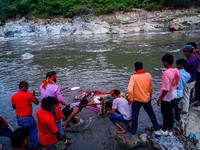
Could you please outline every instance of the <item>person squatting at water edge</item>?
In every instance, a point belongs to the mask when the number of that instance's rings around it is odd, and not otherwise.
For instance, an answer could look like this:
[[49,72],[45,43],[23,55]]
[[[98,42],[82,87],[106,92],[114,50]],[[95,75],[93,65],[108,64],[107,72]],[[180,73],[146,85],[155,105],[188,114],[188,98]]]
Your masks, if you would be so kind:
[[[113,96],[114,96],[115,99],[114,100],[112,103],[112,107],[111,111],[107,111],[108,117],[109,115],[109,120],[119,128],[119,130],[117,132],[118,134],[125,133],[125,129],[117,122],[122,122],[126,124],[130,122],[131,120],[132,114],[131,110],[131,106],[127,104],[129,103],[128,102],[125,98],[121,97],[120,91],[116,89],[115,88]],[[118,114],[115,113],[116,110],[120,113]]]
[[143,63],[138,61],[134,63],[136,73],[135,74],[131,76],[128,87],[128,97],[129,105],[130,105],[132,101],[132,127],[127,127],[127,129],[130,133],[135,134],[137,130],[138,122],[138,117],[141,106],[144,108],[150,118],[154,128],[157,132],[160,128],[160,127],[158,123],[154,112],[151,105],[151,101],[152,93],[153,89],[152,78],[151,74],[144,71],[143,68]]
[[[46,74],[46,78],[43,82],[40,87],[41,99],[43,99],[47,97],[55,97],[58,101],[60,103],[65,106],[67,106],[67,103],[65,102],[60,89],[59,85],[56,84],[57,76],[56,72],[55,71],[51,71]],[[54,106],[57,107],[50,112],[55,116],[56,122],[56,124],[58,128],[60,133],[63,135],[62,128],[62,117],[60,120],[56,114],[56,110],[58,109],[55,109],[60,107],[59,104]]]
[[38,99],[35,96],[35,92],[33,89],[33,93],[27,92],[28,90],[28,83],[24,81],[21,81],[19,85],[19,90],[16,94],[12,96],[11,100],[13,109],[16,109],[18,125],[21,126],[28,128],[30,132],[30,138],[28,146],[30,147],[37,148],[38,144],[38,131],[36,122],[32,115],[32,103],[38,105],[39,103]]
[[184,59],[179,59],[176,61],[176,65],[179,70],[180,74],[180,84],[177,90],[177,99],[176,97],[174,107],[175,117],[176,121],[177,119],[178,125],[182,124],[181,118],[180,116],[179,101],[180,103],[182,96],[183,98],[183,90],[186,84],[187,84],[191,77],[190,72],[189,74],[186,70],[185,72],[186,60]]
[[177,88],[179,87],[180,79],[180,73],[178,69],[173,67],[173,63],[174,59],[172,55],[170,54],[165,54],[162,58],[163,65],[168,69],[162,73],[162,81],[160,94],[159,98],[157,102],[157,104],[159,107],[161,102],[161,111],[163,118],[163,127],[159,131],[155,131],[154,133],[159,136],[163,135],[166,136],[168,135],[171,136],[173,135],[172,129],[174,124],[174,117],[173,110],[175,101],[176,103],[177,93]]
[[10,139],[11,144],[12,148],[11,150],[25,150],[29,148],[27,147],[30,139],[30,130],[29,132],[28,128],[22,127],[17,129],[16,129],[11,136]]
[[194,47],[191,45],[186,45],[181,49],[180,50],[181,52],[182,50],[187,59],[186,61],[186,65],[185,70],[190,73],[191,77],[191,78],[185,86],[183,92],[182,103],[183,101],[183,107],[181,113],[183,114],[187,114],[189,109],[190,99],[190,95],[191,91],[194,86],[196,82],[196,78],[198,62],[198,58],[193,54]]
[[54,108],[54,104],[55,106],[58,102],[58,100],[56,98],[52,97],[47,97],[42,100],[42,108],[37,111],[37,115],[39,132],[39,138],[40,142],[43,147],[43,149],[48,150],[57,150],[57,138],[62,140],[64,142],[65,146],[70,146],[70,142],[62,136],[62,135],[59,131],[58,127],[57,127],[55,119],[52,113],[51,112]]

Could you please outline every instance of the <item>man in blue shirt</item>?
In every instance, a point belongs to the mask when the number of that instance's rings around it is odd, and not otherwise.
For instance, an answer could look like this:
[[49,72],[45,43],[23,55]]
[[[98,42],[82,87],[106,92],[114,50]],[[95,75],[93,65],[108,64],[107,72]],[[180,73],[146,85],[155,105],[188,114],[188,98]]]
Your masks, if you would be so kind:
[[174,109],[175,113],[175,117],[178,123],[180,124],[182,123],[180,115],[179,105],[178,107],[180,101],[183,96],[183,90],[186,84],[187,84],[191,77],[190,72],[189,74],[186,70],[185,72],[186,60],[184,59],[179,59],[176,61],[176,65],[179,70],[180,74],[180,84],[177,90],[177,98],[173,101],[175,101]]
[[181,50],[187,58],[185,70],[190,73],[191,77],[187,84],[185,86],[183,92],[183,99],[182,97],[183,104],[183,108],[181,113],[184,114],[188,113],[189,108],[190,96],[191,91],[194,86],[196,82],[196,76],[198,63],[198,59],[193,53],[193,49],[195,48],[191,45],[185,45]]

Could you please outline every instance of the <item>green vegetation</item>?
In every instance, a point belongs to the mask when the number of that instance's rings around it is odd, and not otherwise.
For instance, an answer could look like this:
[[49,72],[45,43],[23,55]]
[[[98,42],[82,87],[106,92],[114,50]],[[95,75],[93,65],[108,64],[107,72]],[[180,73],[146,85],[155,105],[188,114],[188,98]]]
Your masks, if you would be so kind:
[[36,16],[42,18],[51,18],[55,16],[74,17],[72,16],[79,15],[83,15],[91,13],[93,13],[97,15],[106,14],[112,13],[116,11],[129,11],[133,8],[142,8],[148,10],[158,10],[164,8],[183,8],[191,6],[200,6],[200,1],[194,0],[0,0],[0,19],[6,19],[11,18],[16,16],[16,14],[20,13],[23,15],[28,14],[26,13],[31,13]]

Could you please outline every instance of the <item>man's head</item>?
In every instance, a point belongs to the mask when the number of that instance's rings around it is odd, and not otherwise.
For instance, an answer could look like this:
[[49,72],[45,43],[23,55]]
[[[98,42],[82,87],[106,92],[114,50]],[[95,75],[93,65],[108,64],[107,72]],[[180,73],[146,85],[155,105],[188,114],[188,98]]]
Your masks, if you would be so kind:
[[56,98],[52,97],[47,97],[43,99],[42,100],[42,108],[47,111],[51,111],[54,107],[54,104],[55,106],[58,102],[58,100]]
[[192,45],[194,49],[195,48],[196,49],[197,48],[197,44],[194,42],[190,42],[185,45]]
[[52,72],[48,72],[46,75],[46,78],[50,77],[48,78],[51,78],[55,83],[56,81],[56,72],[54,71],[50,71]]
[[184,69],[186,65],[186,60],[182,58],[180,60],[179,58],[176,62],[176,65],[178,69]]
[[186,45],[181,49],[180,50],[181,52],[182,50],[184,54],[187,58],[191,56],[193,52],[194,48],[192,45]]
[[28,144],[29,140],[30,132],[27,128],[23,127],[21,128],[19,128],[14,131],[10,138],[11,145],[13,149],[19,149],[19,148],[23,150],[25,150],[25,148]]
[[82,99],[80,103],[81,107],[82,108],[87,106],[88,102],[88,100],[84,98],[85,99]]
[[27,92],[28,88],[28,83],[24,81],[21,81],[19,84],[19,89],[22,91]]
[[170,54],[166,54],[162,57],[161,61],[162,60],[164,66],[166,67],[173,64],[174,59],[172,55]]
[[116,97],[120,97],[120,91],[116,89],[114,91],[114,95],[115,99]]
[[142,70],[143,68],[143,63],[139,61],[137,61],[137,63],[136,61],[134,65],[135,67],[135,71]]

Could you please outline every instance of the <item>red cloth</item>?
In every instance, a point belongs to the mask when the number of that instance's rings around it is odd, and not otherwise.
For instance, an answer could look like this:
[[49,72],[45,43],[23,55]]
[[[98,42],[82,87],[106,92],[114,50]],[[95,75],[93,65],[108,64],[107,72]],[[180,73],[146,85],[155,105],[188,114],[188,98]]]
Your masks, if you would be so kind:
[[32,115],[32,108],[31,99],[32,101],[35,97],[32,93],[28,92],[20,91],[19,92],[12,96],[11,100],[12,104],[14,104],[16,107],[16,112],[18,116],[22,116],[23,117],[27,116]]
[[54,116],[49,112],[45,110],[41,109],[39,109],[37,113],[38,124],[39,132],[39,139],[41,143],[41,145],[46,146],[53,145],[51,144],[57,143],[57,139],[55,133],[58,132],[58,127],[56,126],[56,122]]
[[6,121],[1,117],[0,118],[0,125],[5,126],[3,127],[8,127],[8,125]]
[[52,76],[45,79],[43,82],[42,88],[46,89],[48,83],[55,84],[53,80],[52,79],[56,78],[56,74]]
[[146,73],[144,70],[139,70],[134,74],[139,74]]

